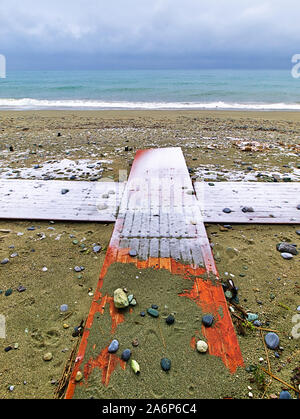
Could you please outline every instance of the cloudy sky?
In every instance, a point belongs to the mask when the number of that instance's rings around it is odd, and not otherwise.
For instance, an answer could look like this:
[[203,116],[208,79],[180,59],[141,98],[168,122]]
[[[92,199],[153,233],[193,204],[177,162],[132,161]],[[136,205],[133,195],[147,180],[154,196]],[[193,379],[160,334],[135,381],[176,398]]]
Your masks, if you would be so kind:
[[290,68],[292,55],[300,52],[300,0],[0,0],[0,54],[6,54],[8,68],[14,69],[50,69],[146,68],[192,68],[225,67]]

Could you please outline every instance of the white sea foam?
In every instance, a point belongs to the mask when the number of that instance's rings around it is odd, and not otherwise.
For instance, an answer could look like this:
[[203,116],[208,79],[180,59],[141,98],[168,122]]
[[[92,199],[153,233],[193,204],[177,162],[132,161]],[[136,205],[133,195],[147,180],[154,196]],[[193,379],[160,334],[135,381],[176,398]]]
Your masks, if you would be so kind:
[[172,109],[177,110],[186,109],[203,109],[212,110],[217,109],[222,110],[285,110],[296,111],[300,110],[300,103],[230,103],[219,101],[207,103],[195,102],[140,102],[118,101],[84,100],[44,100],[28,98],[18,99],[10,99],[0,98],[0,109],[24,110],[47,109],[121,109],[153,110]]

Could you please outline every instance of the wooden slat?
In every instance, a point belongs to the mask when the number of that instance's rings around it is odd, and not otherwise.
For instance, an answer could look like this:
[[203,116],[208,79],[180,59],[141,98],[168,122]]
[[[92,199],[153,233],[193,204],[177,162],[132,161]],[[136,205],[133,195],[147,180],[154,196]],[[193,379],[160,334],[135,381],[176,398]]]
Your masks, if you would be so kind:
[[[125,183],[107,182],[65,181],[10,180],[0,180],[0,219],[56,220],[71,221],[88,221],[111,222],[115,222],[119,203],[125,187]],[[102,204],[108,205],[106,209],[99,209]],[[64,189],[70,190],[65,194],[60,193]],[[107,194],[110,198],[102,198],[102,194]],[[114,191],[114,194],[108,194],[108,191]]]
[[[256,182],[215,182],[213,187],[205,182],[195,182],[194,185],[200,208],[205,222],[218,223],[249,223],[272,224],[300,224],[300,211],[296,208],[300,203],[300,182],[282,183]],[[242,211],[242,207],[252,207],[255,211],[247,214]],[[223,212],[223,208],[229,208],[233,211],[229,214]]]

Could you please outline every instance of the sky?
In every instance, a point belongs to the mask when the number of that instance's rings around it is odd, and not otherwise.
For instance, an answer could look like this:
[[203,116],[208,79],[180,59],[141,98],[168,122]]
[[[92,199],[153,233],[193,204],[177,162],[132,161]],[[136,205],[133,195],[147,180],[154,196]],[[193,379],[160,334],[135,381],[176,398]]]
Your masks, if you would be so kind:
[[123,0],[0,0],[0,53],[6,56],[8,68],[13,70],[36,69],[100,69],[151,68],[290,68],[292,55],[300,52],[300,0]]

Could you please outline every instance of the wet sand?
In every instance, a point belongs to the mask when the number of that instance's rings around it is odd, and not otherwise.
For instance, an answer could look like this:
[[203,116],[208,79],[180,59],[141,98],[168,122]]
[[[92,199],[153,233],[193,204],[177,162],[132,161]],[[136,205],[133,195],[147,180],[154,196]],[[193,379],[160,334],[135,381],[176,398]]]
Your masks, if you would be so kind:
[[[178,146],[182,149],[192,176],[201,180],[241,180],[277,182],[299,181],[300,113],[288,112],[162,111],[61,111],[15,112],[0,112],[0,178],[56,179],[93,180],[107,178],[118,181],[120,170],[129,171],[136,150],[142,148]],[[14,222],[0,220],[0,259],[9,258],[9,263],[0,266],[0,313],[6,316],[6,339],[1,339],[0,366],[0,397],[5,398],[52,398],[65,364],[76,341],[72,335],[73,329],[87,316],[113,226],[93,223]],[[289,384],[295,368],[299,366],[300,352],[299,339],[292,338],[293,318],[300,303],[299,255],[290,261],[282,259],[276,248],[277,242],[286,241],[300,245],[299,226],[237,226],[225,231],[217,225],[206,226],[221,278],[231,277],[239,288],[240,304],[247,310],[258,314],[263,326],[278,331],[283,349],[278,351],[279,359],[272,350],[268,352],[273,373]],[[203,367],[215,368],[215,392],[208,389],[207,374],[195,385],[195,394],[178,392],[178,397],[229,397],[248,398],[249,385],[255,399],[265,394],[259,389],[254,374],[243,370],[230,377],[220,367],[220,361],[205,355]],[[245,336],[238,336],[246,366],[263,365],[267,370],[267,359],[260,331],[247,329]],[[147,327],[139,329],[142,351],[144,342],[150,357],[151,343],[160,354],[156,337],[147,343]],[[264,397],[279,393],[286,386],[273,379]],[[149,295],[158,299],[155,281],[147,285]],[[143,376],[144,384],[140,394],[144,395],[152,374]],[[184,312],[186,305],[184,299],[176,299],[176,307]],[[91,249],[95,243],[102,245],[102,251],[97,255]],[[180,337],[168,333],[171,347]],[[60,304],[68,304],[69,311],[60,315]],[[53,353],[51,361],[44,361],[43,356],[49,352]],[[78,274],[74,270],[74,266],[83,266],[84,270]],[[253,144],[248,151],[243,151],[245,142]],[[197,353],[191,352],[188,359],[192,363]],[[27,289],[22,292],[16,291],[20,284]],[[13,289],[12,295],[4,296],[7,289]],[[199,390],[202,382],[206,389]],[[26,230],[33,225],[35,230]],[[111,393],[122,398],[122,394]],[[11,392],[8,386],[15,386]],[[10,345],[13,349],[5,352]]]

